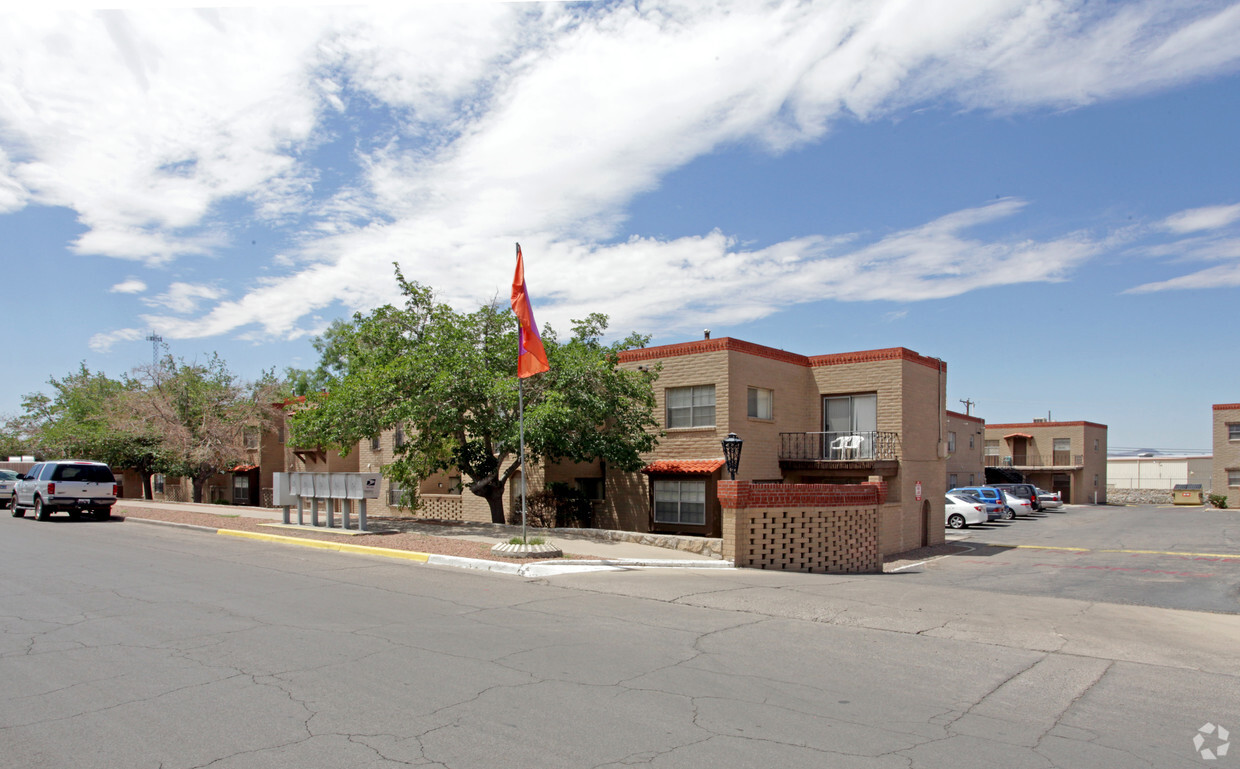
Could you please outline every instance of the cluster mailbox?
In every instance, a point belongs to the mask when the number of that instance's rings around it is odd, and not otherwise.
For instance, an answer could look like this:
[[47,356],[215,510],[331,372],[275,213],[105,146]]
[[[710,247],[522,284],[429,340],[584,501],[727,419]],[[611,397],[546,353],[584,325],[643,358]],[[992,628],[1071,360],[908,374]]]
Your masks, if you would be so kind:
[[[354,499],[359,503],[358,517],[359,531],[366,532],[366,500],[378,499],[381,475],[377,473],[326,473],[294,472],[273,474],[273,505],[284,509],[283,523],[290,526],[290,507],[297,506],[298,525],[304,525],[303,510],[305,503],[309,502],[313,526],[318,526],[319,500],[343,500],[343,527],[348,530],[350,513]],[[333,505],[329,502],[327,506],[327,526],[331,529],[334,525]]]
[[273,473],[273,505],[279,507],[295,505],[299,499],[332,499],[353,500],[378,499],[381,475],[377,473],[326,473],[292,472],[292,473]]

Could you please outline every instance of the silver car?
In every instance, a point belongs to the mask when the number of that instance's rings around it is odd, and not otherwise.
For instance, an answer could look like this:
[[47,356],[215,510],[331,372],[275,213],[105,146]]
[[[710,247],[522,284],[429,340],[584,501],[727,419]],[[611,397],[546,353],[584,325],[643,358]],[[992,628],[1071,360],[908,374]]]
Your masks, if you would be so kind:
[[0,507],[7,507],[11,504],[15,483],[21,474],[15,471],[7,469],[0,469]]

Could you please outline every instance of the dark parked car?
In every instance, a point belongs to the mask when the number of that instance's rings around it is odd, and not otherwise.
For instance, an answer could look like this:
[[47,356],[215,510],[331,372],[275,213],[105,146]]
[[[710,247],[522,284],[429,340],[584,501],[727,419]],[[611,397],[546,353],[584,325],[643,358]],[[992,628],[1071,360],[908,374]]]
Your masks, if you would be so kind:
[[1029,500],[1033,511],[1041,511],[1043,508],[1038,498],[1036,487],[1034,485],[1025,483],[1018,484],[990,484],[996,488],[1002,489],[1016,497]]

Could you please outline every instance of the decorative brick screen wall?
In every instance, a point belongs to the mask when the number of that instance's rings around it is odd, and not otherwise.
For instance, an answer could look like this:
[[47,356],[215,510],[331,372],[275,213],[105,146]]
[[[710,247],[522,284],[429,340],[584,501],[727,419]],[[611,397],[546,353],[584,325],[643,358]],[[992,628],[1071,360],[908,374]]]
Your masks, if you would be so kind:
[[821,573],[852,573],[881,572],[882,564],[878,540],[879,506],[886,497],[885,483],[852,485],[802,484],[755,484],[737,481],[719,481],[718,493],[722,509],[724,558],[741,567]]
[[453,494],[420,494],[419,499],[420,505],[416,515],[420,518],[451,521],[464,521],[461,496]]

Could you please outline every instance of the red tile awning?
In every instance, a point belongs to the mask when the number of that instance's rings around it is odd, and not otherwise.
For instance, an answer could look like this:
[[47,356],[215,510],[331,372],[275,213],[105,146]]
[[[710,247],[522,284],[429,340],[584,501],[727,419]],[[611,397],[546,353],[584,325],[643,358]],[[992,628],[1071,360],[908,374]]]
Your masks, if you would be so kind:
[[238,465],[230,469],[229,472],[248,472],[253,470],[257,470],[259,467],[258,465],[248,464],[244,464],[242,465]]
[[1004,439],[1018,438],[1033,439],[1033,435],[1025,433],[1013,433],[1004,436]]
[[705,460],[657,460],[644,467],[641,472],[649,474],[693,474],[710,475],[725,465],[724,459],[707,459]]

